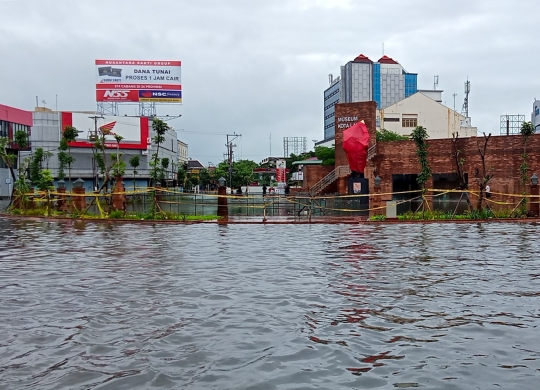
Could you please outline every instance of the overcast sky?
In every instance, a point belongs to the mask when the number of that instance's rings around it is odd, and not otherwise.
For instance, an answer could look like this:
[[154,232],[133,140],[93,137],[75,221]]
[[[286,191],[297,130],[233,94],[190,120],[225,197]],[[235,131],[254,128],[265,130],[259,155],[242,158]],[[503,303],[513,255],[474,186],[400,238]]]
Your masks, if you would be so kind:
[[[480,132],[499,134],[500,114],[524,114],[529,121],[534,97],[540,97],[539,59],[537,26],[540,14],[540,3],[536,0],[273,0],[151,0],[0,0],[0,103],[29,110],[35,106],[36,96],[54,110],[58,96],[58,110],[95,110],[94,59],[182,60],[183,106],[158,106],[158,115],[183,115],[169,123],[177,130],[179,139],[189,144],[189,155],[205,164],[222,162],[227,134],[240,134],[234,156],[259,162],[271,152],[274,156],[283,154],[283,137],[308,137],[308,149],[313,148],[313,140],[323,140],[323,91],[328,87],[328,74],[339,75],[340,67],[361,53],[376,61],[384,53],[398,61],[408,72],[418,73],[418,88],[432,89],[435,74],[439,76],[439,89],[444,90],[442,102],[451,108],[455,106],[461,112],[464,95],[464,83],[468,77],[471,82],[469,113]],[[121,114],[135,115],[137,106],[121,107]]]

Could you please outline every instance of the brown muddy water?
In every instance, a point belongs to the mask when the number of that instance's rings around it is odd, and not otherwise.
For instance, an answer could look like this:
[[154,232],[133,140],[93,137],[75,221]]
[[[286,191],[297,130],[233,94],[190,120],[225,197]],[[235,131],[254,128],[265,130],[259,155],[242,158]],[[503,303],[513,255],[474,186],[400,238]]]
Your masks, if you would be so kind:
[[98,223],[85,221],[56,222],[0,219],[0,389],[384,389],[407,388],[440,389],[538,389],[540,381],[540,256],[539,225],[498,223],[386,225],[154,225]]

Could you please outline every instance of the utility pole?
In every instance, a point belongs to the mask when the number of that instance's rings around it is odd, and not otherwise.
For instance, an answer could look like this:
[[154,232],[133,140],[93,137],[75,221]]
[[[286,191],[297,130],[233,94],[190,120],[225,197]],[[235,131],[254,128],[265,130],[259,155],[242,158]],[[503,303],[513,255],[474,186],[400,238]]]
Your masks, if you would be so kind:
[[231,190],[231,194],[233,194],[232,177],[233,169],[234,157],[234,153],[233,148],[237,146],[232,142],[242,135],[232,134],[233,135],[227,134],[227,142],[225,146],[227,147],[227,162],[229,166],[228,170],[229,172],[229,183]]
[[92,159],[93,179],[93,184],[94,190],[98,190],[96,189],[99,188],[99,181],[97,169],[96,153],[93,142],[97,141],[98,139],[98,131],[97,120],[100,119],[104,119],[103,116],[99,115],[101,116],[92,116],[88,118],[95,120],[94,121],[94,133],[90,132],[89,139],[92,143],[92,149],[93,155]]

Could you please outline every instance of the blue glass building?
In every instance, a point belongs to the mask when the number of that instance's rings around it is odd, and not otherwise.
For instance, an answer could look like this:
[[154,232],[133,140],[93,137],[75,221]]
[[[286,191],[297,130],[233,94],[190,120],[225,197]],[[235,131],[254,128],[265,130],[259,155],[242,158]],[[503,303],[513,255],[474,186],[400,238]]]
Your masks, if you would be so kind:
[[349,103],[367,101],[376,101],[378,109],[383,109],[397,102],[418,92],[417,81],[417,74],[406,72],[398,62],[387,56],[383,56],[375,63],[362,54],[341,67],[340,77],[330,80],[330,85],[324,92],[324,140],[331,140],[335,134],[334,119],[336,103]]

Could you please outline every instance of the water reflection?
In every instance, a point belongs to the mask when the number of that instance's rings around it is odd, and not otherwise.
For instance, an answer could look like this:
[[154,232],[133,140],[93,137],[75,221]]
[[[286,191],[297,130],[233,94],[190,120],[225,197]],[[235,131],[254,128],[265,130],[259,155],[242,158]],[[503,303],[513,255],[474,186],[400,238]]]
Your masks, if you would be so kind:
[[449,224],[368,226],[334,225],[154,225],[96,223],[84,221],[50,222],[0,219],[4,240],[0,241],[0,374],[4,388],[68,389],[73,388],[233,388],[237,389],[350,388],[513,388],[517,382],[523,388],[535,388],[540,359],[536,330],[540,323],[540,268],[537,224]]

